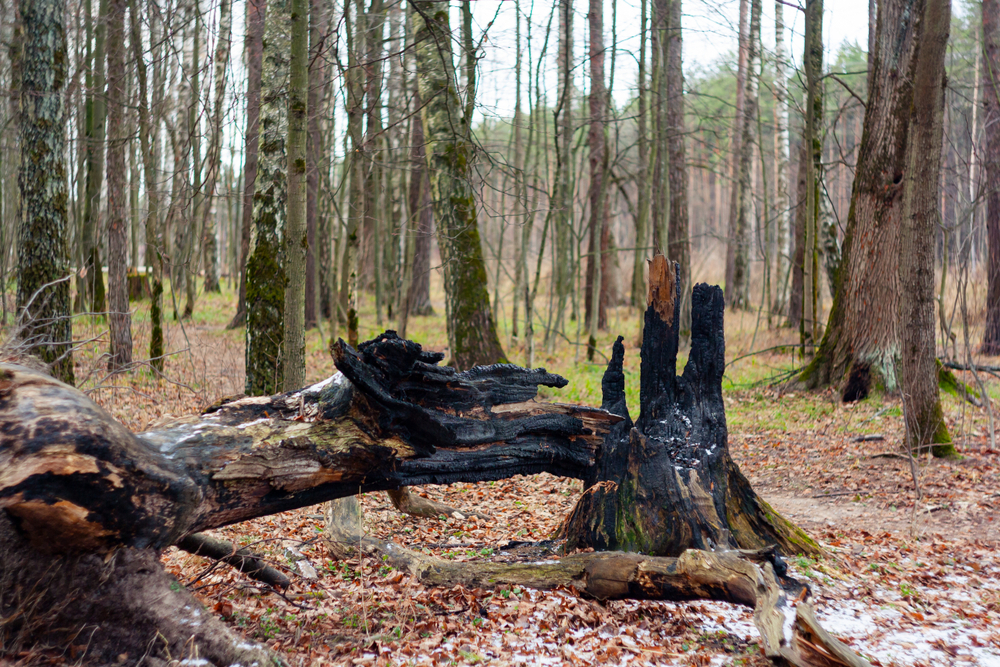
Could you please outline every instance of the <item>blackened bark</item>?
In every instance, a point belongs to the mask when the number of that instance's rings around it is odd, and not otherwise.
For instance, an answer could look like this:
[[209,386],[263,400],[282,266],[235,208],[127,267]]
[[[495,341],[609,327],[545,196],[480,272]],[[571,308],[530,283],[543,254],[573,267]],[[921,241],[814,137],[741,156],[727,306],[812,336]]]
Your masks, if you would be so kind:
[[680,298],[676,268],[659,255],[651,261],[648,302],[643,329],[639,417],[632,426],[625,401],[624,351],[619,338],[603,381],[603,408],[625,416],[625,421],[613,426],[600,452],[588,486],[566,524],[568,547],[631,551],[660,556],[676,556],[688,549],[762,548],[774,546],[783,554],[820,552],[817,544],[758,497],[730,457],[721,383],[725,366],[723,316],[724,301],[721,289],[700,283],[693,290],[691,352],[682,377],[676,375]]
[[55,375],[70,384],[74,382],[70,304],[66,154],[65,149],[66,133],[63,91],[67,75],[67,45],[63,18],[64,6],[61,0],[24,0],[20,5],[25,41],[22,64],[20,127],[21,165],[18,180],[20,191],[20,209],[18,233],[17,307],[21,338],[27,343],[29,351],[51,366]]

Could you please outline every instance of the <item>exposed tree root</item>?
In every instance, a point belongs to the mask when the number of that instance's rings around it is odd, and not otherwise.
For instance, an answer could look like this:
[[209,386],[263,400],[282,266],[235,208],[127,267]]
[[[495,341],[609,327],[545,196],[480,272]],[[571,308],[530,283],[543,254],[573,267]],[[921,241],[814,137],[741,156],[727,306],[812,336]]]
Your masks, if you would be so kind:
[[236,664],[262,667],[278,664],[264,648],[248,642],[203,608],[201,604],[163,568],[155,550],[123,547],[104,554],[56,555],[39,552],[21,536],[4,513],[0,512],[0,656],[32,650],[53,650],[88,666],[111,665],[139,665],[156,667],[187,658],[208,661],[201,664],[225,667]]
[[[360,552],[379,556],[394,567],[407,572],[425,585],[446,587],[461,585],[470,588],[490,588],[500,585],[518,585],[540,590],[571,589],[583,596],[599,599],[638,599],[679,601],[709,599],[752,607],[764,654],[776,664],[800,667],[864,667],[870,664],[819,626],[813,612],[809,589],[783,575],[784,563],[772,551],[717,551],[687,550],[678,557],[654,557],[622,552],[594,552],[569,555],[556,562],[528,563],[478,563],[456,562],[430,556],[363,534],[359,506],[354,498],[329,503],[336,510],[328,512],[325,540],[334,553],[356,555]],[[789,596],[800,600],[793,606]]]
[[489,516],[473,510],[461,509],[423,497],[410,491],[410,487],[401,487],[400,489],[386,491],[397,511],[410,516],[429,518],[436,518],[441,516],[462,519],[473,516],[483,520],[489,520]]

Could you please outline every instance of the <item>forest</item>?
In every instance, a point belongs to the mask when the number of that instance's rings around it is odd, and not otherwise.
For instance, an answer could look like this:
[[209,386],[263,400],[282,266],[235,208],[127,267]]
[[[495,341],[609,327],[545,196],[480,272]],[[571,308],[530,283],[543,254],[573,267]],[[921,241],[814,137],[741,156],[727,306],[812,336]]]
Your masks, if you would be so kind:
[[585,664],[870,666],[1000,665],[1000,447],[1000,82],[1000,0],[348,0],[2,0],[0,13],[0,311],[0,665],[572,665]]

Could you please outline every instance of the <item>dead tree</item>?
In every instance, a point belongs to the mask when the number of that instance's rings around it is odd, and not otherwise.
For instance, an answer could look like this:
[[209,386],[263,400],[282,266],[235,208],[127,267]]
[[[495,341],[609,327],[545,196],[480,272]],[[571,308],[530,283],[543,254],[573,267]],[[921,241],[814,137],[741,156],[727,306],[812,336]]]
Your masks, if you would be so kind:
[[[785,576],[777,553],[816,547],[757,498],[726,453],[726,431],[720,384],[723,360],[721,291],[701,285],[694,291],[693,351],[683,378],[672,375],[676,349],[676,286],[660,257],[646,318],[641,416],[636,426],[605,409],[535,402],[538,386],[565,386],[566,380],[544,371],[497,365],[460,372],[436,364],[443,358],[389,332],[354,349],[341,341],[333,348],[339,374],[312,387],[271,397],[243,398],[138,435],[127,430],[80,392],[43,374],[11,364],[0,368],[0,549],[0,653],[42,645],[83,652],[88,664],[133,662],[143,655],[152,665],[191,656],[219,665],[273,662],[264,649],[249,644],[206,611],[161,568],[159,551],[200,531],[359,493],[417,485],[489,480],[542,472],[594,481],[568,524],[578,545],[599,513],[594,502],[599,491],[623,510],[662,512],[661,541],[653,524],[641,524],[647,544],[669,543],[677,559],[613,552],[568,556],[556,564],[513,567],[479,563],[458,571],[393,545],[375,544],[424,581],[489,582],[515,581],[540,588],[566,585],[597,598],[718,599],[754,606],[768,656],[797,665],[863,665],[860,659],[815,624],[805,589]],[[684,489],[700,500],[669,511],[644,503],[622,504],[629,486],[669,503]],[[606,403],[623,408],[620,346],[606,376]],[[676,480],[658,484],[642,467],[669,460]],[[792,629],[784,627],[791,597],[802,597]],[[607,474],[619,459],[628,462],[617,483]],[[737,552],[728,546],[760,543],[770,549]],[[715,544],[715,553],[684,549]],[[351,523],[331,518],[331,530]],[[712,478],[715,488],[695,483]]]

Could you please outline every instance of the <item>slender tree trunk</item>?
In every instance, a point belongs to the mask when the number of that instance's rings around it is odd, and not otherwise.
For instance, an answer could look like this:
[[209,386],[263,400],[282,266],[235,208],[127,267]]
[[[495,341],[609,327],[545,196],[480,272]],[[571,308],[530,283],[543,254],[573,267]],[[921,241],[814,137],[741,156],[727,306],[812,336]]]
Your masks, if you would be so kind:
[[452,66],[447,2],[415,1],[414,28],[417,56],[417,74],[422,98],[425,102],[423,116],[434,211],[445,276],[445,286],[448,303],[448,332],[453,365],[460,368],[506,361],[495,327],[487,291],[487,278],[478,229],[475,201],[470,182],[470,163],[473,151],[468,123],[472,120],[464,117],[456,89],[456,77]]
[[219,259],[216,238],[216,226],[212,215],[213,203],[218,201],[217,187],[221,170],[222,126],[224,115],[225,96],[228,66],[231,49],[231,10],[232,0],[220,0],[220,13],[219,32],[214,55],[214,94],[209,144],[206,160],[208,171],[206,175],[204,191],[205,204],[202,219],[203,234],[202,243],[203,262],[205,275],[204,288],[205,293],[217,293],[221,291],[218,278]]
[[289,0],[270,0],[264,26],[260,110],[260,136],[250,251],[247,263],[246,394],[253,396],[275,393],[283,384],[283,360],[285,297],[287,281],[283,243],[286,227],[287,197],[287,157],[289,73]]
[[559,70],[558,95],[555,114],[556,148],[556,196],[552,206],[555,210],[554,226],[555,236],[554,252],[555,308],[555,317],[551,327],[546,332],[546,344],[551,343],[555,331],[562,331],[564,314],[573,288],[573,267],[571,241],[573,230],[573,205],[571,152],[573,133],[573,81],[572,77],[573,57],[573,13],[572,0],[558,0],[559,24],[558,66]]
[[345,170],[349,179],[348,219],[342,268],[340,297],[342,311],[345,315],[349,343],[356,346],[359,342],[357,309],[360,237],[364,216],[363,202],[364,196],[364,166],[361,150],[362,145],[363,95],[362,71],[358,63],[359,55],[363,53],[365,30],[365,17],[363,0],[355,0],[353,4],[353,22],[350,3],[345,6],[345,18],[347,39],[348,67],[344,75],[347,98],[347,109],[348,123],[346,140],[350,139],[350,152],[345,158]]
[[991,355],[1000,355],[1000,0],[983,0],[982,8],[983,30],[983,68],[982,87],[984,92],[985,110],[984,124],[986,145],[983,160],[986,179],[986,224],[988,244],[988,282],[986,306],[986,322],[981,353]]
[[[130,0],[130,16],[131,40],[138,84],[139,139],[142,157],[147,207],[146,221],[147,265],[151,266],[151,305],[150,309],[151,331],[149,357],[155,370],[162,373],[164,361],[164,344],[162,323],[163,267],[164,242],[159,217],[159,194],[156,170],[158,159],[156,135],[149,107],[147,70],[144,58],[137,0]],[[159,53],[151,16],[150,39],[154,57]]]
[[790,211],[789,186],[789,165],[790,157],[787,96],[785,34],[783,14],[784,5],[782,0],[775,0],[775,76],[774,81],[775,115],[774,161],[775,179],[776,244],[775,297],[770,310],[775,313],[785,313],[788,295],[792,248],[789,231]]
[[736,242],[740,211],[740,195],[741,181],[740,177],[742,152],[741,143],[743,132],[742,124],[745,117],[745,102],[749,47],[749,0],[740,0],[739,44],[735,114],[730,136],[732,185],[727,236],[725,288],[728,303],[732,303],[729,294],[734,293],[737,247]]
[[201,9],[201,0],[190,0],[193,14],[193,29],[191,33],[191,56],[189,73],[190,85],[190,96],[188,102],[188,142],[191,148],[190,197],[185,210],[185,219],[183,227],[183,241],[182,260],[179,266],[185,290],[185,302],[182,318],[186,319],[192,316],[197,296],[197,279],[199,274],[201,237],[203,217],[203,207],[207,206],[203,190],[201,145],[202,131],[201,69],[202,65],[201,47],[203,27]]
[[385,219],[382,209],[382,197],[377,195],[383,192],[383,168],[385,139],[382,119],[383,105],[382,96],[384,88],[383,73],[383,42],[386,11],[386,3],[382,0],[371,0],[365,24],[365,102],[365,132],[361,154],[364,158],[362,199],[364,219],[363,254],[363,270],[366,277],[365,284],[374,286],[376,302],[376,324],[381,327],[384,299],[383,246],[385,242]]
[[518,245],[515,257],[515,276],[513,290],[511,345],[517,340],[519,333],[519,311],[521,299],[527,280],[527,254],[530,249],[531,239],[530,228],[523,200],[524,194],[525,173],[523,169],[524,153],[523,147],[522,82],[523,60],[521,50],[521,13],[520,0],[515,0],[515,106],[513,123],[514,207],[515,222],[521,226],[520,239],[514,238]]
[[327,80],[327,60],[329,54],[326,42],[329,30],[328,7],[320,0],[310,0],[310,17],[309,48],[308,139],[306,153],[306,171],[307,188],[306,219],[308,242],[306,262],[305,297],[305,328],[314,328],[317,324],[322,310],[319,306],[320,296],[328,291],[322,288],[328,283],[321,279],[331,261],[329,249],[329,223],[324,226],[325,233],[319,233],[319,204],[321,172],[328,169],[329,164],[325,155],[321,119],[322,108],[325,104]]
[[[405,309],[408,315],[433,315],[434,311],[430,299],[431,250],[434,218],[433,202],[431,196],[426,157],[423,123],[418,115],[411,127],[411,170],[408,196],[409,200],[410,232],[413,242],[411,266],[407,271],[410,275],[409,286],[406,298],[407,305]],[[421,106],[420,94],[417,90],[414,94],[414,102],[416,109]]]
[[109,368],[113,370],[126,368],[132,363],[132,340],[127,281],[127,245],[128,195],[126,191],[126,174],[125,149],[128,141],[125,128],[126,85],[124,29],[127,0],[110,0],[107,41],[108,105],[108,134],[107,155],[108,177],[108,206],[109,322],[111,345]]
[[647,122],[648,93],[646,89],[647,13],[648,0],[641,0],[640,33],[640,48],[637,85],[638,105],[637,124],[638,162],[636,174],[636,185],[638,192],[638,199],[635,229],[636,238],[631,291],[631,306],[641,309],[645,303],[646,282],[645,277],[648,237],[650,182],[648,170],[650,161]]
[[956,456],[942,412],[939,392],[935,337],[934,261],[935,236],[939,212],[939,191],[946,75],[945,60],[950,29],[951,0],[923,0],[920,19],[922,29],[913,76],[913,100],[907,147],[903,192],[899,272],[901,285],[900,308],[902,343],[901,385],[908,446],[919,451],[931,444],[935,456]]
[[20,210],[18,230],[17,308],[22,337],[31,352],[49,364],[55,376],[70,384],[74,383],[70,294],[70,276],[67,219],[66,125],[63,90],[67,78],[68,60],[63,0],[21,0],[19,7],[24,30],[24,48],[21,62],[20,101],[20,133],[21,165],[18,180],[20,191]]
[[86,295],[90,300],[89,305],[93,313],[103,313],[105,309],[105,293],[99,240],[101,197],[104,174],[106,108],[105,87],[106,33],[109,0],[99,0],[100,10],[94,33],[93,78],[89,104],[90,108],[87,137],[87,182],[84,206],[83,239],[86,277]]
[[606,224],[605,193],[607,181],[607,140],[605,126],[607,95],[605,88],[603,22],[603,0],[590,0],[588,17],[589,21],[589,38],[590,86],[589,105],[590,119],[588,136],[590,153],[589,158],[590,177],[589,194],[590,213],[588,258],[586,273],[585,318],[589,333],[587,351],[588,361],[593,361],[597,343],[596,337],[599,321],[603,250],[602,246]]
[[305,382],[305,345],[304,330],[307,232],[306,209],[307,190],[306,167],[309,80],[308,75],[309,0],[290,0],[290,22],[291,26],[287,121],[287,183],[288,191],[286,229],[283,236],[285,265],[287,280],[284,299],[283,374],[285,391],[303,386]]
[[653,52],[652,109],[653,113],[653,147],[651,203],[651,222],[653,241],[653,254],[664,254],[667,249],[671,209],[671,197],[670,164],[668,94],[669,44],[671,33],[671,0],[653,0],[652,5],[651,45]]
[[263,34],[267,0],[246,0],[246,33],[244,46],[247,72],[247,112],[242,203],[239,270],[240,282],[237,310],[227,328],[232,329],[244,324],[246,320],[246,268],[250,242],[258,159],[262,56],[263,50]]
[[820,132],[822,121],[822,59],[823,55],[822,32],[823,0],[808,0],[806,6],[804,59],[807,87],[805,140],[810,159],[806,163],[807,190],[806,195],[805,244],[803,270],[803,309],[800,324],[800,340],[803,352],[817,341],[819,326],[819,237],[820,203],[822,180],[822,138]]
[[690,334],[691,320],[691,262],[687,158],[685,146],[685,108],[683,87],[684,83],[682,49],[683,44],[682,25],[682,0],[671,0],[671,13],[668,49],[667,86],[667,101],[668,123],[670,128],[669,147],[670,212],[667,257],[679,265],[681,286],[680,333],[682,339],[687,340]]

